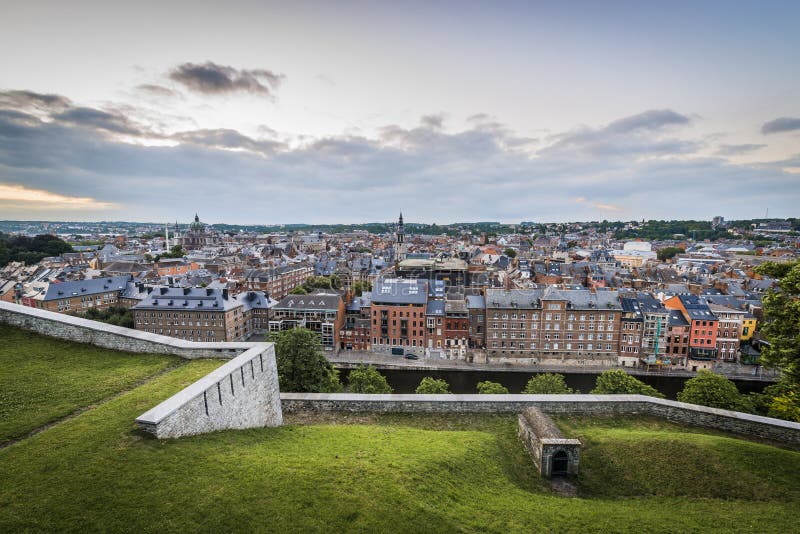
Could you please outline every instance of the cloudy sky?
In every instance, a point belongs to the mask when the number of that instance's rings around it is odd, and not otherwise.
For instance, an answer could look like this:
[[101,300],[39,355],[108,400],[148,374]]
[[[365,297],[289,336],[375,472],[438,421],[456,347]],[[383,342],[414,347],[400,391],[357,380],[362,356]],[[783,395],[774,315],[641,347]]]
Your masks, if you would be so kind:
[[197,211],[206,222],[255,223],[386,221],[402,209],[407,220],[418,222],[616,220],[651,218],[741,218],[800,215],[800,1],[549,2],[375,1],[86,2],[0,1],[0,219],[187,221]]

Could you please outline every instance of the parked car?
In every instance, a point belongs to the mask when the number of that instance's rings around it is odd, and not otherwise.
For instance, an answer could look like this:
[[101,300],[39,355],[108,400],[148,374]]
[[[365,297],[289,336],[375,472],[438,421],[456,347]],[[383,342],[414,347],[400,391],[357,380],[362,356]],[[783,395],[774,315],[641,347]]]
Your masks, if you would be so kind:
[[413,354],[406,354],[405,357],[405,359],[414,360],[418,360],[419,358],[417,355]]

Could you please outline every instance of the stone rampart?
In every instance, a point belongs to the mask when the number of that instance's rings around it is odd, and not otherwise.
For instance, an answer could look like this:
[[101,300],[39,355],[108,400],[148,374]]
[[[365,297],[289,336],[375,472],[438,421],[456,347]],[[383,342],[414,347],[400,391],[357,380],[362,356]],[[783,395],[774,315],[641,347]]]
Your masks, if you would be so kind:
[[273,344],[259,344],[227,362],[222,366],[138,417],[135,422],[143,430],[161,438],[174,438],[226,429],[239,429],[282,425],[282,414],[277,371]]
[[579,440],[565,438],[561,432],[549,417],[536,407],[528,407],[518,415],[518,435],[542,476],[549,478],[555,475],[577,475],[579,466],[581,444]]
[[169,354],[189,359],[200,358],[230,358],[254,346],[254,343],[240,342],[191,342],[170,337],[112,325],[68,315],[0,301],[0,322],[49,336],[103,347],[115,350],[131,352]]
[[346,394],[281,393],[282,408],[285,412],[312,411],[442,413],[518,413],[533,405],[549,415],[564,414],[605,415],[650,415],[664,418],[673,422],[716,429],[788,443],[800,444],[800,424],[782,420],[637,395],[587,395],[583,394],[563,395],[457,395],[451,394],[439,395],[400,394],[384,395]]

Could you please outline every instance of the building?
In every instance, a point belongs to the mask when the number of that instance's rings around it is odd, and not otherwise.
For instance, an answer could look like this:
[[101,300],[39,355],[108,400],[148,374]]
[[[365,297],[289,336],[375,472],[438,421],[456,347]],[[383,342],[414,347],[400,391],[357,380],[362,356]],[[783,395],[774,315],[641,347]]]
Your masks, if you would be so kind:
[[36,307],[47,310],[61,313],[76,312],[84,312],[91,307],[102,310],[120,305],[120,297],[131,278],[130,274],[122,276],[107,277],[49,284],[45,293],[41,299],[32,300]]
[[466,354],[469,343],[469,314],[466,302],[463,298],[456,300],[445,300],[445,307],[444,335],[447,354],[449,359],[465,359]]
[[244,286],[250,290],[261,291],[269,294],[272,298],[281,299],[287,295],[295,288],[301,285],[309,278],[314,275],[314,266],[303,263],[291,265],[282,266],[266,269],[253,269],[246,272],[243,281]]
[[486,305],[485,298],[481,295],[466,295],[466,302],[469,315],[469,347],[481,349],[485,347],[486,325],[485,315],[486,309]]
[[314,332],[319,336],[323,349],[327,351],[335,351],[339,349],[341,344],[340,333],[344,328],[346,311],[344,301],[340,293],[319,291],[314,293],[302,295],[289,295],[280,300],[272,309],[272,317],[269,322],[269,332],[278,332],[294,328],[306,328]]
[[[232,297],[227,289],[207,288],[183,288],[157,287],[141,302],[132,308],[134,316],[135,329],[170,336],[190,341],[219,342],[244,340],[252,329],[247,324],[249,317],[242,302]],[[266,300],[264,295],[260,293],[259,298]]]
[[428,286],[427,281],[392,278],[377,280],[373,287],[371,311],[372,315],[372,349],[379,351],[388,351],[392,349],[401,349],[406,352],[422,355],[425,347],[426,309],[428,298]]
[[516,290],[486,289],[486,344],[489,358],[499,359],[523,359],[538,363],[546,360],[568,364],[592,361],[601,364],[615,365],[618,360],[620,326],[622,310],[617,291],[560,290],[548,285],[546,289]]
[[[688,359],[703,362],[717,359],[718,353],[716,344],[718,325],[719,321],[702,298],[696,295],[690,295],[680,294],[665,300],[664,304],[667,308],[678,310],[683,314],[690,327],[689,332],[689,350]],[[690,361],[687,365],[692,365]]]
[[444,281],[447,286],[469,286],[470,279],[467,262],[457,258],[434,259],[428,254],[418,254],[413,257],[407,257],[396,266],[396,275],[401,278],[425,280],[429,282]]
[[730,362],[737,361],[739,350],[744,318],[746,314],[744,311],[717,304],[709,303],[708,306],[711,311],[718,320],[718,328],[715,346],[716,345],[718,356],[721,360]]
[[194,220],[190,225],[188,230],[181,235],[176,227],[175,242],[181,246],[186,251],[201,249],[207,246],[217,246],[222,244],[222,239],[218,233],[209,229],[208,226],[201,222],[198,215],[196,213]]
[[667,332],[667,353],[673,365],[683,367],[687,366],[689,343],[689,335],[690,325],[680,310],[667,309],[669,314]]

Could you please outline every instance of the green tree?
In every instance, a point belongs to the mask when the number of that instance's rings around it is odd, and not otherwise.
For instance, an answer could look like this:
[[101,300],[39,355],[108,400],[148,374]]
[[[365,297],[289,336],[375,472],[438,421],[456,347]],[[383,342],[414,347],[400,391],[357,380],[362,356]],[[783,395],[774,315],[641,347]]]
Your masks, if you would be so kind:
[[573,240],[572,240],[567,243],[567,247],[571,249],[572,248],[574,248],[578,246],[578,242]]
[[661,249],[657,252],[657,256],[660,261],[665,261],[674,257],[678,254],[685,252],[682,248],[676,247],[666,247]]
[[780,368],[791,384],[800,385],[800,315],[800,260],[789,264],[776,264],[768,262],[758,267],[755,272],[768,275],[782,275],[778,282],[779,291],[769,290],[763,297],[764,322],[761,327],[761,333],[768,343],[761,350],[761,360],[764,364]]
[[418,394],[445,394],[450,393],[449,385],[444,379],[435,379],[431,377],[424,377],[418,386],[415,391]]
[[508,257],[512,259],[516,257],[517,256],[517,252],[513,249],[509,247],[504,250],[504,254]]
[[290,291],[290,294],[301,295],[307,294],[308,293],[306,289],[301,285],[299,285],[295,287]]
[[506,387],[499,383],[488,381],[483,381],[477,383],[477,390],[479,394],[507,394],[510,392]]
[[800,422],[800,395],[795,391],[789,391],[772,398],[768,405],[768,416],[796,422]]
[[735,384],[724,376],[716,374],[708,370],[703,369],[698,372],[697,376],[688,380],[685,384],[683,390],[678,393],[677,397],[679,401],[694,404],[730,410],[741,410],[744,405],[742,398]]
[[570,394],[574,391],[567,386],[563,374],[544,373],[533,376],[527,383],[523,392],[527,394]]
[[593,394],[638,394],[660,398],[664,398],[664,395],[655,389],[632,376],[620,369],[613,369],[605,371],[598,376],[596,380],[596,387],[590,392]]
[[331,364],[324,356],[319,338],[313,331],[303,328],[296,328],[273,334],[269,337],[275,344],[277,366],[281,391],[292,392],[332,392],[342,389],[338,377]]
[[348,390],[353,393],[376,394],[388,394],[394,392],[385,377],[372,366],[359,365],[356,369],[351,370],[348,379]]

